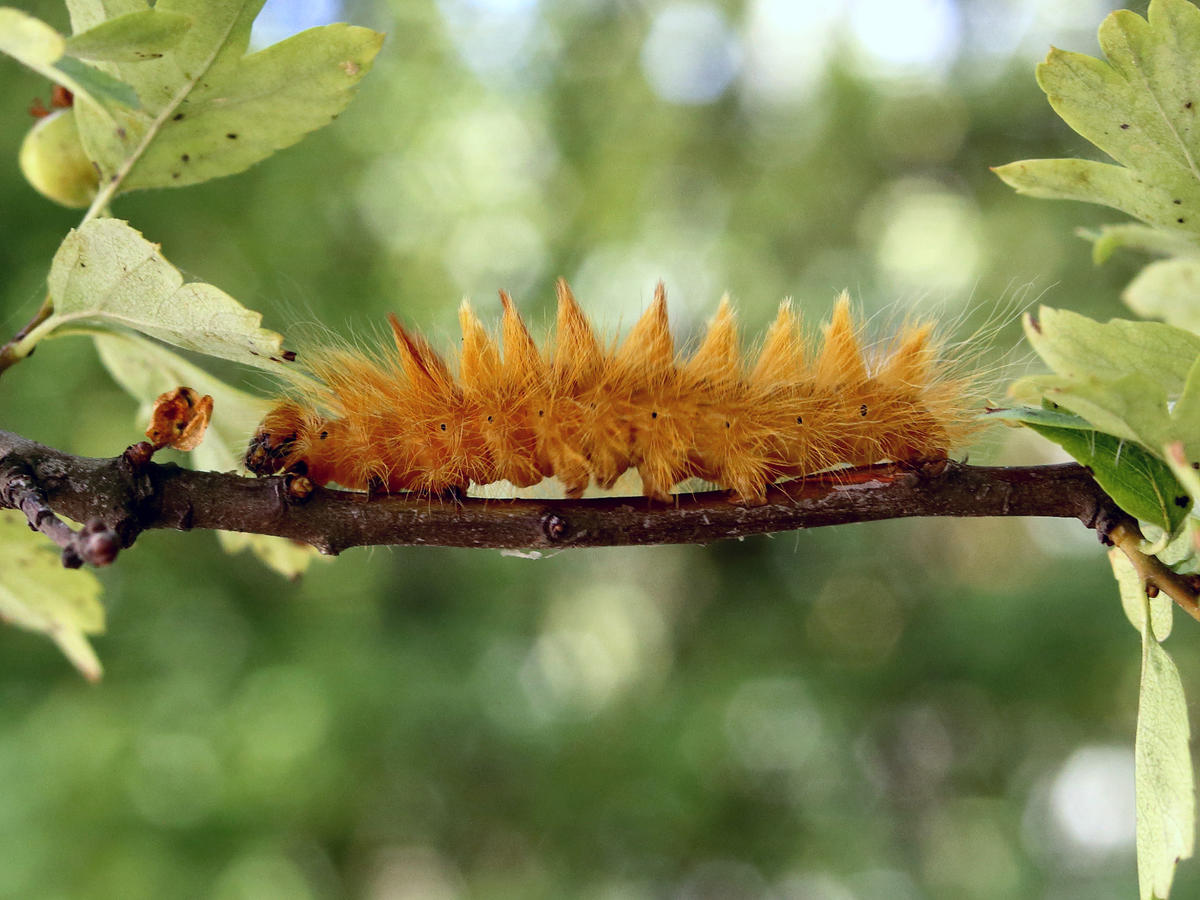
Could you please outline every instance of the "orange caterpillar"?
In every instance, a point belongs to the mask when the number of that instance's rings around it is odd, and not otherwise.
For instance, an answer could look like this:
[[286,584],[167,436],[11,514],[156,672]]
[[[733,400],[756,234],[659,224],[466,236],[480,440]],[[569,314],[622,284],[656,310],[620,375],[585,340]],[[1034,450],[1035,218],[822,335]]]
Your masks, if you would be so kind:
[[502,351],[465,301],[459,313],[463,336],[457,376],[428,343],[389,316],[396,347],[371,356],[349,348],[323,349],[313,354],[308,367],[320,384],[279,403],[264,419],[247,449],[246,466],[256,474],[303,473],[315,482],[377,492],[464,493],[469,485],[506,480],[521,488],[555,475],[570,497],[579,497],[592,480],[609,489],[628,468],[637,468],[646,496],[666,502],[674,485],[694,476],[728,489],[737,503],[762,504],[769,484],[837,467],[943,458],[979,428],[967,398],[973,381],[940,356],[931,323],[907,324],[886,349],[871,355],[861,346],[845,292],[839,298],[819,353],[812,354],[789,301],[784,301],[752,367],[743,363],[733,311],[724,299],[696,351],[685,359],[677,355],[669,329],[664,288],[660,283],[652,303],[620,346],[602,345],[564,281],[558,281],[557,334],[552,348],[540,352],[508,295],[503,292]]

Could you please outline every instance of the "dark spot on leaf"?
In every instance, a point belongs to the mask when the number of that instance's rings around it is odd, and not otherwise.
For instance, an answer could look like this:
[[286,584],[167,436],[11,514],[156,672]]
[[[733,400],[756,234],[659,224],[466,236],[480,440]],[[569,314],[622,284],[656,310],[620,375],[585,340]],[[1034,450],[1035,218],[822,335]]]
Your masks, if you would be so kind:
[[1200,470],[1200,462],[1194,462],[1191,464],[1192,468],[1196,470]]
[[1177,223],[1183,224],[1185,222],[1185,218],[1184,217],[1180,217],[1178,218],[1177,219]]
[[492,414],[487,416],[487,420],[490,424],[491,423],[493,422],[493,418]]
[[1173,202],[1176,205],[1182,205],[1183,200],[1179,199],[1174,199]]
[[860,415],[864,417],[867,415],[868,409],[866,404],[862,404],[859,409]]
[[248,352],[252,355],[257,357],[261,355],[260,354],[254,350],[249,348]]
[[441,431],[445,431],[447,430],[447,426],[444,422],[440,424],[440,429]]
[[655,420],[658,416],[658,415],[657,411],[652,411],[651,414],[651,418]]
[[185,116],[184,112],[179,112],[172,117],[172,121],[178,121],[182,120]]
[[295,360],[297,356],[296,352],[291,350],[285,350],[281,355],[284,360],[290,362]]
[[328,432],[326,431],[322,431],[319,436],[320,440],[325,440],[328,436]]
[[802,416],[797,416],[796,421],[797,424],[803,424],[803,420]]
[[123,140],[126,136],[126,130],[122,127],[118,127],[117,132],[117,136]]
[[180,156],[182,162],[186,163],[190,161],[190,155],[185,153]]
[[226,137],[229,139],[234,140],[232,139],[237,139],[238,135],[237,133],[227,133]]
[[728,421],[726,421],[725,424],[725,428],[728,429],[731,427],[731,423]]
[[1035,314],[1030,313],[1028,316],[1028,320],[1034,331],[1040,334],[1041,332],[1040,322]]
[[1119,126],[1122,130],[1126,130],[1130,127],[1128,123],[1123,123]]
[[1194,106],[1192,101],[1189,101],[1184,104],[1185,109],[1190,109]]
[[544,415],[544,410],[539,410],[538,413],[539,417],[545,416]]
[[181,174],[180,172],[173,172],[172,175],[172,179],[176,179],[180,178]]
[[1175,496],[1174,501],[1175,505],[1181,508],[1186,508],[1189,506],[1190,500],[1188,496],[1185,495]]

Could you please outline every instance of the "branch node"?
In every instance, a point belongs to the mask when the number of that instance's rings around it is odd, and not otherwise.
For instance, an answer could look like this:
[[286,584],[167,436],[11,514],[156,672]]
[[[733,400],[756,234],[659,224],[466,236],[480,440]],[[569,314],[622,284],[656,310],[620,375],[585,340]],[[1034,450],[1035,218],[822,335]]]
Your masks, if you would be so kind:
[[544,516],[541,521],[541,527],[546,539],[553,543],[559,543],[566,539],[570,531],[570,524],[566,519],[556,514],[550,513]]

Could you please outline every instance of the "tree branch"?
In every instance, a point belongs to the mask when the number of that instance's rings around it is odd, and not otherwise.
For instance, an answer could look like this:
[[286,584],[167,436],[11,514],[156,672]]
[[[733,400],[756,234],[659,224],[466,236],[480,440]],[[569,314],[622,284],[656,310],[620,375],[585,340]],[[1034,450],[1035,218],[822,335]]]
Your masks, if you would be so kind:
[[11,486],[15,472],[31,479],[46,506],[77,521],[101,521],[128,547],[142,530],[154,529],[218,529],[279,536],[312,545],[328,555],[360,545],[423,545],[515,549],[560,549],[568,547],[699,543],[793,529],[912,516],[1042,516],[1076,518],[1105,534],[1124,516],[1081,466],[1073,464],[1017,468],[974,467],[952,462],[916,470],[887,465],[772,487],[765,506],[748,507],[731,504],[723,491],[680,496],[676,504],[664,505],[639,497],[590,500],[458,500],[369,495],[319,488],[304,493],[285,477],[255,479],[153,463],[142,444],[111,460],[72,456],[0,430],[0,504],[15,507]]

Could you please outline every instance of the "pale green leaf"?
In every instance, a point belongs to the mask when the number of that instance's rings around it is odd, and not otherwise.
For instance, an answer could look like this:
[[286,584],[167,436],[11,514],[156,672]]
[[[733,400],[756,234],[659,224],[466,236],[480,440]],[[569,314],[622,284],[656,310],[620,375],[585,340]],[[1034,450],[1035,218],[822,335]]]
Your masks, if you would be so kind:
[[1173,602],[1169,596],[1161,592],[1154,598],[1148,598],[1141,580],[1125,553],[1116,547],[1107,552],[1118,587],[1123,609],[1130,622],[1139,633],[1143,631],[1147,607],[1149,611],[1154,634],[1160,642],[1169,636],[1173,623]]
[[19,163],[22,173],[32,186],[49,199],[68,207],[85,207],[90,204],[96,192],[98,177],[80,142],[73,107],[56,111],[38,121],[26,135],[19,152]]
[[177,44],[192,25],[191,17],[158,9],[143,9],[110,19],[67,39],[64,52],[72,56],[96,61],[137,62],[161,57],[164,52]]
[[1037,196],[1076,199],[1116,207],[1141,220],[1171,231],[1192,234],[1200,232],[1200,129],[1197,125],[1200,101],[1195,92],[1195,65],[1200,56],[1200,11],[1186,0],[1151,0],[1146,20],[1124,9],[1110,14],[1100,26],[1099,39],[1106,61],[1054,48],[1038,69],[1038,79],[1052,106],[1069,125],[1121,165],[1117,166],[1081,160],[1033,160],[999,168],[998,174],[1017,189]]
[[[314,28],[246,57],[250,28],[263,0],[159,0],[154,11],[191,18],[194,26],[158,59],[139,62],[108,62],[99,65],[137,90],[143,108],[135,113],[118,113],[119,130],[108,126],[95,108],[85,103],[79,111],[81,139],[105,178],[120,177],[120,190],[181,186],[239,172],[332,120],[352,99],[353,89],[369,69],[383,36],[368,29],[338,24]],[[100,27],[106,13],[94,0],[68,0],[75,32]],[[133,11],[129,3],[116,4],[125,13]]]
[[1126,288],[1122,295],[1124,302],[1135,312],[1144,317],[1164,319],[1168,324],[1200,333],[1200,258],[1185,257],[1152,262],[1143,269]]
[[1025,316],[1025,334],[1036,351],[1055,373],[1073,379],[1086,377],[1112,381],[1135,371],[1159,384],[1173,397],[1181,391],[1193,364],[1200,355],[1200,336],[1170,325],[1154,322],[1136,322],[1117,319],[1101,324],[1074,312],[1041,307],[1035,316]]
[[1162,256],[1200,255],[1200,237],[1176,232],[1170,232],[1134,223],[1103,225],[1097,230],[1078,229],[1077,234],[1093,243],[1093,260],[1097,265],[1105,262],[1116,249],[1125,248]]
[[104,629],[104,609],[99,599],[100,585],[94,574],[84,569],[65,569],[60,556],[44,536],[30,530],[24,516],[15,510],[0,509],[0,619],[24,628],[44,633],[56,642],[67,657],[86,678],[94,682],[101,677],[102,668],[85,635],[102,633]]
[[[1043,199],[1061,199],[1095,203],[1117,208],[1155,226],[1176,229],[1184,225],[1177,220],[1185,217],[1181,207],[1174,204],[1180,192],[1140,176],[1134,171],[1115,165],[1080,159],[1035,159],[1020,161],[993,168],[996,174],[1019,193]],[[1200,211],[1200,190],[1196,190],[1195,208]]]
[[1121,296],[1131,310],[1146,318],[1163,319],[1168,324],[1200,333],[1200,259],[1185,257],[1174,259],[1159,259],[1140,271]]
[[66,88],[83,101],[91,100],[97,123],[109,129],[113,128],[113,120],[102,101],[113,101],[132,107],[138,106],[138,97],[133,88],[110,74],[65,57],[66,41],[55,29],[30,15],[12,8],[0,7],[0,52],[7,54],[52,81]]
[[1189,739],[1188,709],[1180,677],[1172,660],[1148,629],[1142,629],[1143,654],[1135,750],[1135,766],[1137,822],[1137,860],[1141,900],[1169,897],[1177,862],[1193,855],[1194,844],[1195,797]]
[[260,328],[261,315],[244,307],[210,283],[184,283],[181,273],[162,256],[159,246],[148,241],[125,222],[114,219],[94,219],[69,233],[56,253],[48,277],[49,292],[54,304],[54,314],[26,337],[26,345],[63,326],[85,324],[109,328],[122,327],[141,332],[181,348],[276,371],[282,355],[282,335]]
[[[191,454],[197,469],[227,472],[241,469],[243,456],[250,437],[270,406],[267,401],[234,388],[185,360],[166,348],[132,334],[101,334],[94,337],[102,361],[119,384],[140,403],[139,420],[142,427],[146,425],[154,401],[159,395],[182,385],[214,397],[214,413],[204,440]],[[269,566],[289,578],[297,578],[317,554],[316,549],[273,536],[223,533],[217,534],[228,553],[249,549]]]

